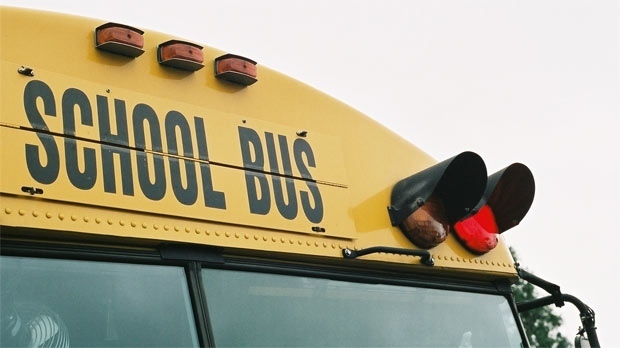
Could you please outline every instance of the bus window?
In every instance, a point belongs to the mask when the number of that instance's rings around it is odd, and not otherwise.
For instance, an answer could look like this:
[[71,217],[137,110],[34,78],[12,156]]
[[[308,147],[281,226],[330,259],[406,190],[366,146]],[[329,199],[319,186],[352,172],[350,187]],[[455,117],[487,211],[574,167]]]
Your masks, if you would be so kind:
[[180,267],[34,258],[1,256],[0,260],[1,288],[2,294],[0,346],[47,347],[174,347],[197,346],[198,343],[184,269]]
[[205,269],[202,276],[216,346],[255,347],[307,347],[311,346],[340,347],[521,347],[519,331],[506,298],[499,295],[463,292],[435,289],[339,281],[315,278],[213,269]]

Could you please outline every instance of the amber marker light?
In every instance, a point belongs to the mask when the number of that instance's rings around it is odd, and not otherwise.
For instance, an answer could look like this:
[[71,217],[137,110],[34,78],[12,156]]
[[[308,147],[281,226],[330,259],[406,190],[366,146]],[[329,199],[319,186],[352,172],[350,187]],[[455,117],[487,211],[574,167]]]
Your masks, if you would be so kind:
[[101,25],[95,29],[95,44],[96,48],[102,50],[125,56],[134,58],[139,56],[144,53],[143,49],[144,45],[143,31],[126,25],[111,22]]
[[204,60],[203,47],[199,45],[188,42],[176,40],[170,40],[159,45],[158,50],[158,60],[160,64],[188,71],[196,71],[202,68]]
[[254,84],[257,80],[257,63],[250,59],[240,56],[232,54],[226,54],[215,59],[215,76],[220,79],[246,86]]

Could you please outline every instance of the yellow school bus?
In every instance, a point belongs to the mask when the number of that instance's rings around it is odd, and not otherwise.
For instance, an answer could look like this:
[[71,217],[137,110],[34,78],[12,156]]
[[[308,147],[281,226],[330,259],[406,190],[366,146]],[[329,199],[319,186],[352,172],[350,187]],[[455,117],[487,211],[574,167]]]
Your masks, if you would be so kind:
[[[527,166],[517,163],[491,174],[478,154],[466,151],[439,162],[358,111],[318,91],[247,58],[179,38],[130,25],[3,6],[1,10],[0,199],[2,318],[1,346],[58,347],[194,347],[198,346],[247,347],[343,346],[350,347],[528,347],[527,338],[510,287],[520,277],[545,285],[516,266],[501,234],[523,220],[534,198],[534,178]],[[552,302],[570,299],[555,293]]]

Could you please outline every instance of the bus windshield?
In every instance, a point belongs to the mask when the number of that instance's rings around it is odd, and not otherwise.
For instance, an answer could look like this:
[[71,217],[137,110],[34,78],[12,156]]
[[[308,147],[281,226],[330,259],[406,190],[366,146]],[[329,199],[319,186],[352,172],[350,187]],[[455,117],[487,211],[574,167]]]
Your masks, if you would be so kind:
[[316,278],[215,269],[204,269],[202,275],[216,346],[234,347],[307,347],[312,346],[335,347],[483,347],[497,346],[510,347],[522,347],[517,325],[506,298],[499,295],[393,285],[360,283]]
[[2,293],[0,347],[197,347],[198,343],[184,269],[181,267],[104,262],[1,256],[0,261],[0,286]]

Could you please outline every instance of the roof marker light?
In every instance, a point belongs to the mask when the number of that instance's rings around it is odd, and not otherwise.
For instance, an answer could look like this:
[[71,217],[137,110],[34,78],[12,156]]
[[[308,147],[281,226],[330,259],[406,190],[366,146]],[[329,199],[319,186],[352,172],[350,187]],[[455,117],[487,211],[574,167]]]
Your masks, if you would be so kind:
[[240,56],[232,54],[226,54],[215,59],[215,76],[218,78],[241,85],[248,86],[257,82],[257,63],[250,59]]
[[202,49],[202,46],[188,42],[177,40],[170,40],[159,45],[158,50],[158,60],[160,64],[188,71],[197,71],[203,67],[204,57]]
[[143,31],[129,26],[110,22],[102,25],[95,29],[95,47],[99,49],[133,58],[137,57],[144,53],[143,49],[144,45]]

